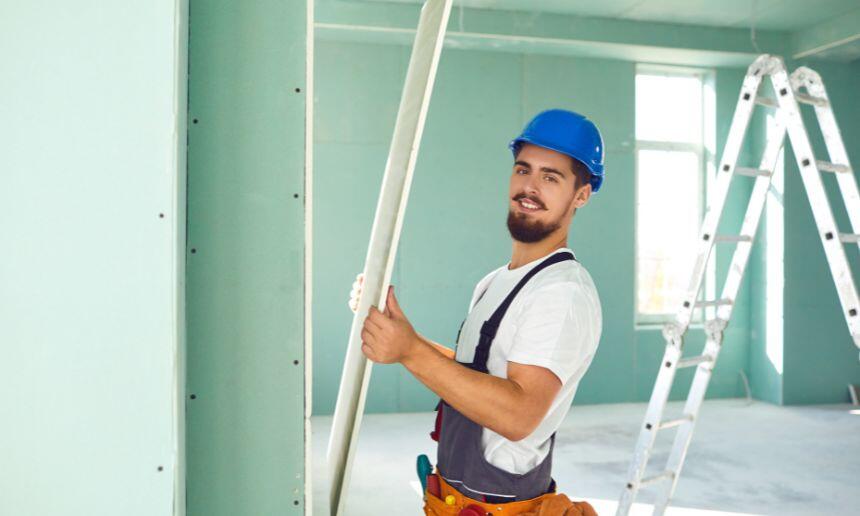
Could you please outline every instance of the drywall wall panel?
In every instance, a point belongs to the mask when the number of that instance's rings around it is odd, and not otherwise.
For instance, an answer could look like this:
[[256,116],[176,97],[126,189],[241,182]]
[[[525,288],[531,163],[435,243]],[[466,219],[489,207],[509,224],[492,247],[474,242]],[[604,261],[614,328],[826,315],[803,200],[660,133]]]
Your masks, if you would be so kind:
[[165,516],[183,513],[182,416],[182,265],[184,237],[184,149],[186,4],[185,0],[154,0],[147,2],[6,2],[0,3],[0,216],[0,401],[3,416],[0,430],[0,514],[52,516]]
[[187,400],[188,450],[188,515],[231,516],[305,513],[305,304],[306,107],[310,97],[306,69],[309,1],[250,0],[239,2],[224,1],[192,2],[190,16],[188,224],[188,393]]

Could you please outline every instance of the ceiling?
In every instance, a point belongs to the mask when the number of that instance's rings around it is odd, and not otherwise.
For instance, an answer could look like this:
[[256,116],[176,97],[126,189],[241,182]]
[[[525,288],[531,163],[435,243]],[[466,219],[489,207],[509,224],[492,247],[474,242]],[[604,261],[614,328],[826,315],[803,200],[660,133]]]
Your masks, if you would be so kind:
[[[746,28],[754,27],[765,30],[796,31],[860,9],[860,0],[454,0],[455,9],[460,6],[478,8],[523,11],[542,11],[584,16],[723,27]],[[362,0],[367,1],[421,4],[424,0]]]

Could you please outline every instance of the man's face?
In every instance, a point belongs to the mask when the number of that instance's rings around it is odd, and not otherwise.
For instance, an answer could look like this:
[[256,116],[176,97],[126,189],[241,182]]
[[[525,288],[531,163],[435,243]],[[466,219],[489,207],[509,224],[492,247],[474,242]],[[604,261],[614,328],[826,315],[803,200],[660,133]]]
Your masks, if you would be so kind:
[[578,185],[572,167],[572,159],[568,156],[533,144],[523,144],[513,166],[509,192],[509,212],[507,224],[512,237],[521,242],[539,242],[561,227],[567,228],[574,210],[587,202],[591,189],[590,184]]

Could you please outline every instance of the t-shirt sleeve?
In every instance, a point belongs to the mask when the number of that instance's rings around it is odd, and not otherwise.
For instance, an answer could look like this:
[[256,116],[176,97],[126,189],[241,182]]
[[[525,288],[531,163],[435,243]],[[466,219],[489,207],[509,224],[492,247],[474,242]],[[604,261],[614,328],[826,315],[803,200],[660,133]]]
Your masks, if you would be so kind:
[[576,370],[581,368],[585,362],[590,362],[594,352],[593,345],[595,325],[601,325],[589,308],[591,302],[584,286],[574,282],[561,282],[544,286],[532,292],[524,299],[523,308],[518,314],[512,347],[507,361],[528,365],[535,365],[547,368],[557,376],[563,384],[567,382]]

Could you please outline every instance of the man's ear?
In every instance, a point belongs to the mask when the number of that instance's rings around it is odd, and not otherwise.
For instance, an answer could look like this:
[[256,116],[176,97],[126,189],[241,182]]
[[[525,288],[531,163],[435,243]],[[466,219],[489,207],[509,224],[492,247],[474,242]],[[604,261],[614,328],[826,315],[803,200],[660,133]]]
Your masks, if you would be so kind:
[[592,192],[592,187],[590,182],[589,182],[582,186],[575,192],[574,199],[574,207],[579,208],[585,205],[588,201]]

